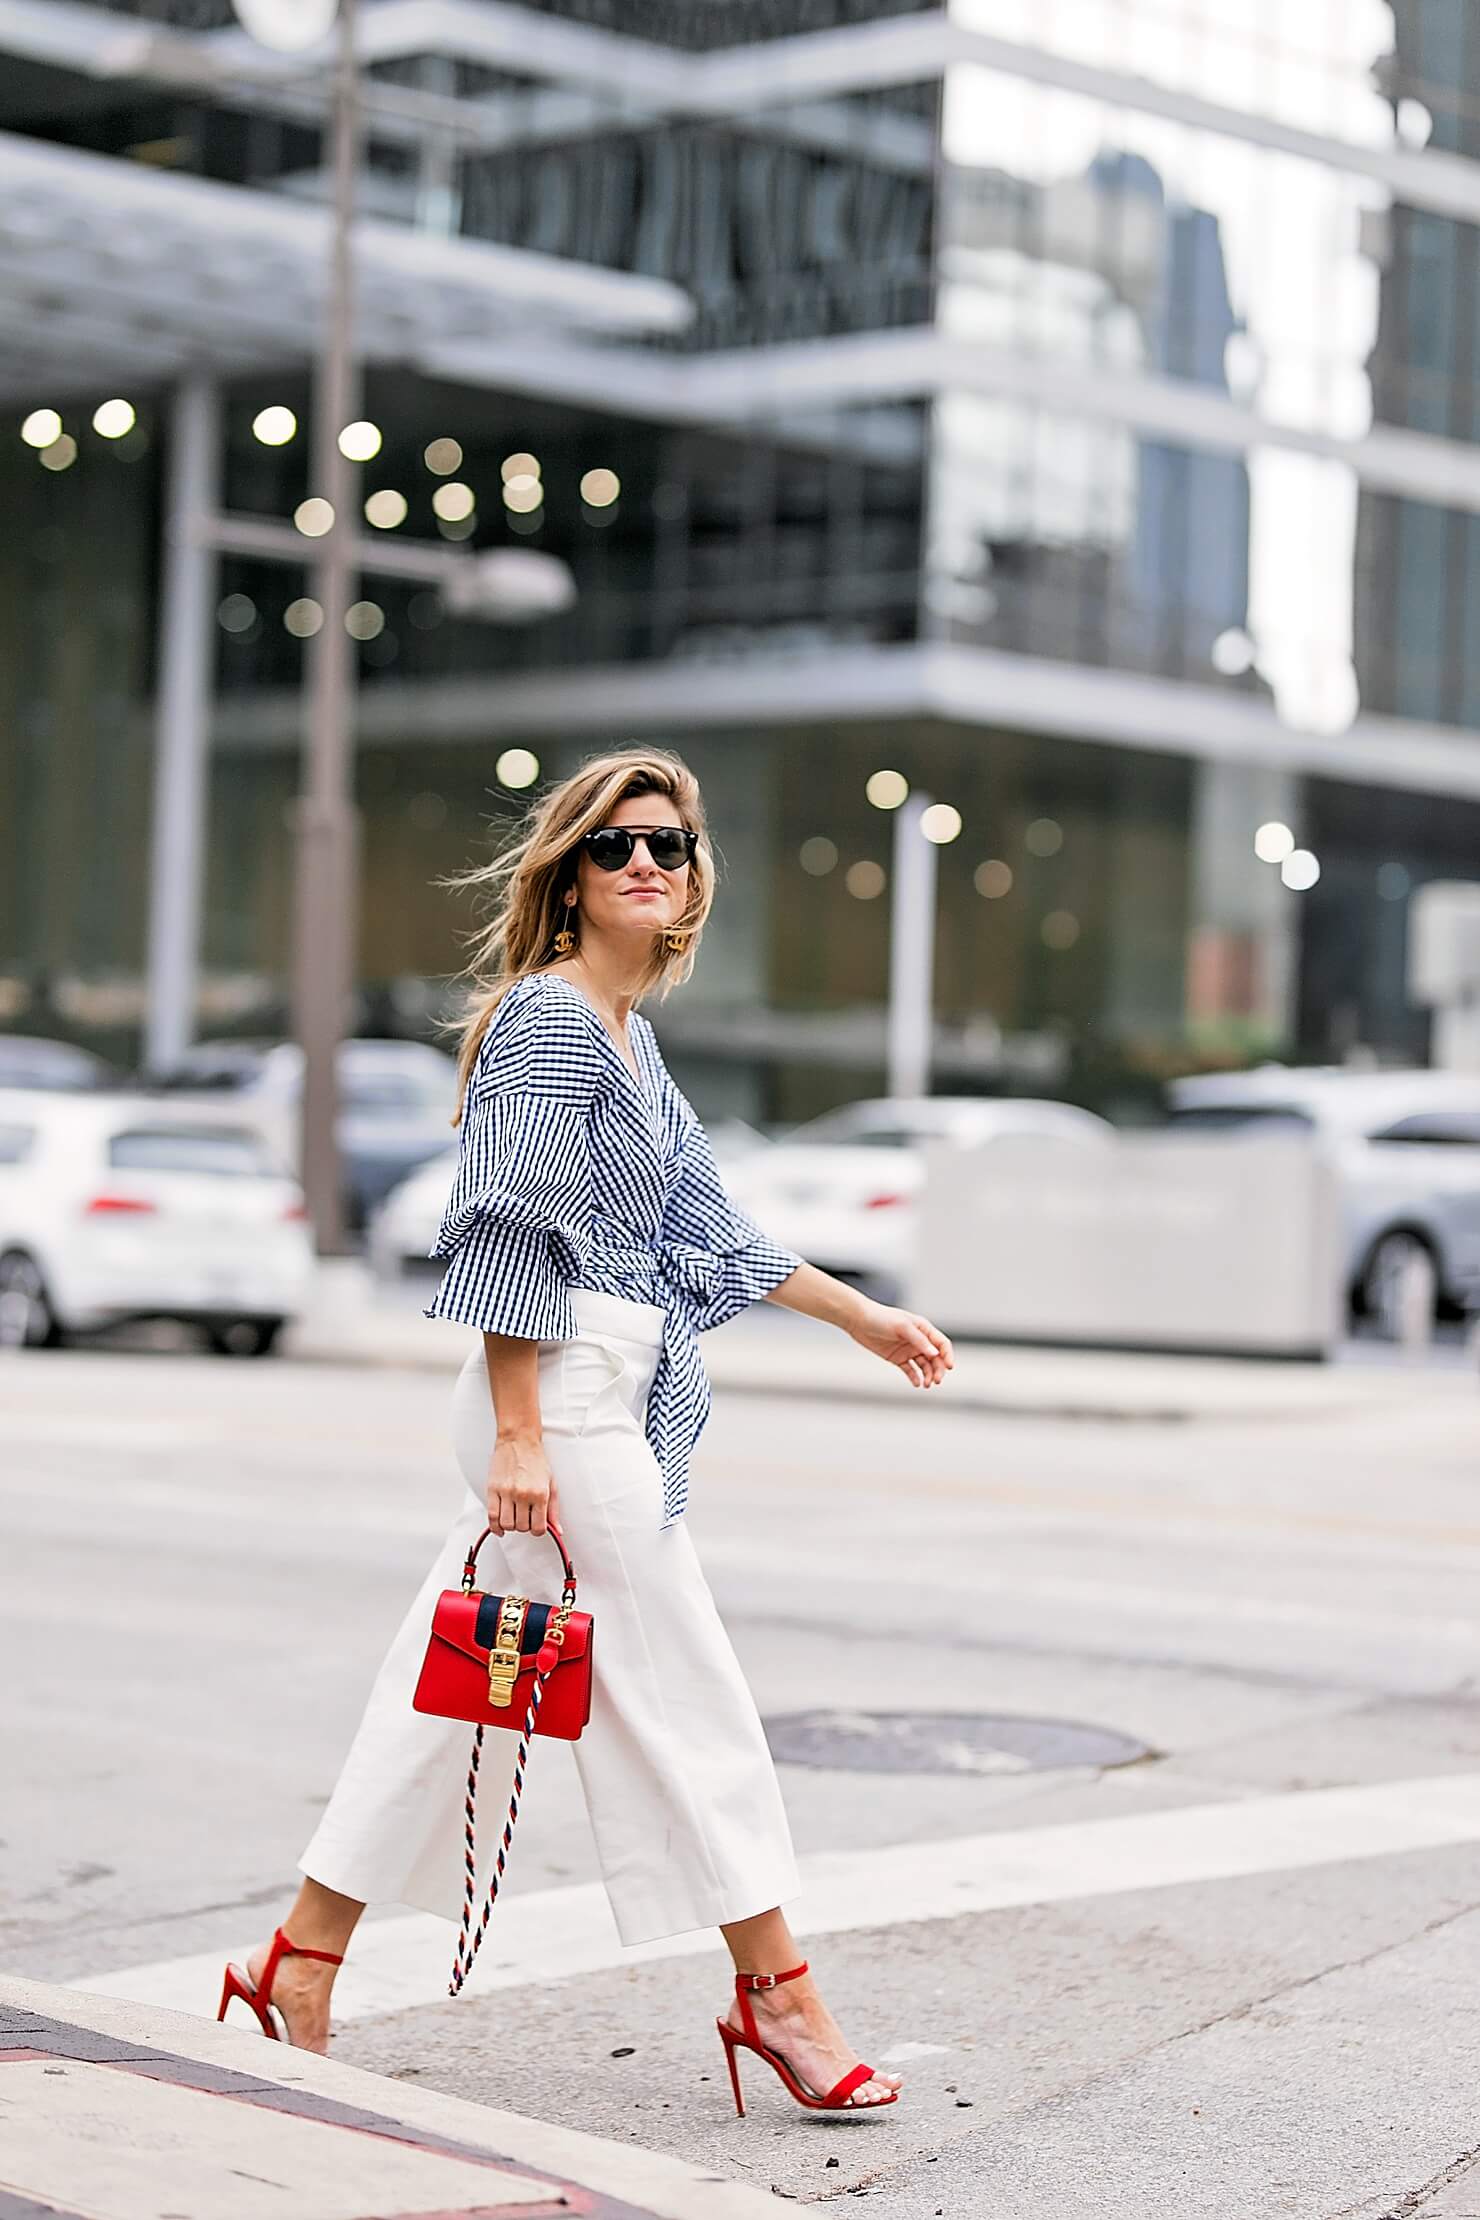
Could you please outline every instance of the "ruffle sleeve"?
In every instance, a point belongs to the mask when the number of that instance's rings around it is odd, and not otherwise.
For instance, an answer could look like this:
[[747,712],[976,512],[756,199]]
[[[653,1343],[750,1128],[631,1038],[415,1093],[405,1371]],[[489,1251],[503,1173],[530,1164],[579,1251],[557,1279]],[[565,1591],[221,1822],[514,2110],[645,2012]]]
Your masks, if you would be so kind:
[[431,1256],[448,1260],[445,1275],[425,1315],[521,1338],[569,1340],[577,1331],[568,1289],[585,1268],[593,1211],[589,1120],[606,1075],[589,1029],[564,995],[543,991],[538,980],[524,980],[509,990],[496,1011],[471,1076],[462,1121],[458,1171]]
[[682,1113],[682,1151],[677,1178],[670,1191],[664,1213],[663,1234],[666,1241],[684,1243],[708,1252],[714,1261],[714,1271],[705,1273],[706,1293],[694,1299],[695,1323],[700,1332],[721,1325],[770,1292],[803,1263],[801,1256],[765,1234],[731,1199],[720,1177],[705,1129],[669,1077],[668,1084]]

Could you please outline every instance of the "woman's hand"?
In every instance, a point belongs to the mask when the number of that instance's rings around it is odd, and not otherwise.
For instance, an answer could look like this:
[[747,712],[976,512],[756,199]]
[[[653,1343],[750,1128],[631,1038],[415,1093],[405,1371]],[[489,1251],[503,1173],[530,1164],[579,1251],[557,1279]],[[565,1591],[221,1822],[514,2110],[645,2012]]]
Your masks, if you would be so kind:
[[928,1388],[939,1384],[955,1363],[951,1340],[922,1315],[866,1299],[863,1309],[846,1329],[861,1346],[898,1368],[913,1386]]
[[559,1509],[556,1485],[542,1440],[532,1435],[499,1435],[490,1460],[486,1495],[488,1524],[497,1536],[520,1531],[543,1536],[550,1521],[558,1521]]

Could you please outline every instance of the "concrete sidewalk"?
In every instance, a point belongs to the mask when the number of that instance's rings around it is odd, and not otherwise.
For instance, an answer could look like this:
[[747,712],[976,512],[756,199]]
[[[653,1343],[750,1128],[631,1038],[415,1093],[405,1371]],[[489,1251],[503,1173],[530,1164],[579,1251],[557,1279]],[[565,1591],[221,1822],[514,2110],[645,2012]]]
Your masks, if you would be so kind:
[[441,2094],[266,2042],[259,2033],[19,1979],[0,1979],[0,2220],[424,2220],[556,2220],[563,2214],[598,2220],[758,2220],[775,2209],[773,2198],[694,2165]]
[[[1031,1417],[1150,1422],[1290,1420],[1408,1404],[1418,1397],[1476,1398],[1476,1370],[1457,1347],[1410,1356],[1372,1344],[1359,1359],[1327,1364],[960,1342],[952,1375],[926,1398],[933,1407]],[[805,1318],[757,1305],[757,1311],[703,1337],[704,1362],[716,1390],[893,1403],[922,1398],[902,1377],[838,1333]],[[284,1338],[284,1354],[301,1360],[455,1371],[475,1339],[467,1329],[421,1316],[421,1297],[406,1286],[386,1289],[355,1259],[322,1265],[311,1308]]]

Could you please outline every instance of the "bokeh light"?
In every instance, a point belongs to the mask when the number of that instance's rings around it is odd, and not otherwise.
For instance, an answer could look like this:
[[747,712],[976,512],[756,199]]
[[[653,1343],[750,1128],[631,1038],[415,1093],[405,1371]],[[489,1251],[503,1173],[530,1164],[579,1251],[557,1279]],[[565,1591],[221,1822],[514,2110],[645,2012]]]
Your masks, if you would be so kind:
[[345,614],[345,627],[353,639],[360,641],[373,640],[381,634],[385,626],[385,615],[379,605],[370,600],[359,600],[352,604]]
[[218,606],[217,615],[218,623],[228,634],[239,636],[251,630],[256,621],[257,611],[255,603],[244,593],[236,592],[225,596]]
[[845,876],[845,885],[849,894],[857,898],[866,900],[875,898],[883,892],[886,884],[886,873],[881,865],[869,859],[862,859],[849,866]]
[[338,444],[341,453],[350,461],[363,462],[373,459],[381,450],[382,435],[378,426],[367,420],[357,420],[343,427],[339,435]]
[[1011,890],[1014,882],[1014,875],[1009,864],[1000,859],[987,859],[978,865],[973,875],[973,882],[978,892],[986,899],[999,899],[1006,896]]
[[437,476],[449,477],[461,467],[463,460],[463,449],[457,441],[449,437],[440,437],[430,442],[424,451],[424,461],[428,470]]
[[506,456],[501,465],[501,477],[506,484],[513,478],[527,476],[538,480],[542,469],[537,458],[531,453],[521,451]]
[[596,468],[585,473],[580,481],[581,498],[592,508],[604,508],[615,502],[620,494],[620,481],[616,473],[606,468]]
[[909,795],[909,783],[900,772],[892,769],[881,769],[870,775],[865,788],[867,799],[873,806],[882,810],[891,810],[900,807]]
[[122,439],[133,429],[137,420],[136,411],[130,402],[122,398],[115,398],[101,403],[92,416],[93,429],[102,437],[109,440]]
[[367,520],[373,527],[382,530],[394,529],[404,522],[408,512],[408,504],[405,496],[396,490],[387,488],[374,491],[364,502],[364,513]]
[[282,405],[272,405],[263,409],[254,417],[252,427],[253,435],[261,444],[271,447],[279,447],[287,444],[295,437],[298,427],[296,415],[290,408]]
[[329,500],[316,496],[305,499],[294,511],[294,525],[305,537],[318,538],[325,536],[334,526],[334,512]]
[[314,637],[322,628],[324,619],[321,605],[312,597],[301,597],[290,603],[284,613],[283,622],[286,630],[295,637],[302,639]]
[[1259,860],[1272,864],[1281,863],[1290,856],[1295,847],[1295,837],[1290,828],[1281,821],[1269,821],[1260,825],[1254,836],[1254,850]]
[[451,481],[437,488],[433,496],[433,508],[436,515],[445,522],[456,523],[471,517],[477,504],[472,488],[460,481]]
[[951,804],[938,802],[928,806],[920,817],[920,829],[925,838],[936,845],[943,845],[953,841],[960,835],[963,823],[960,812]]
[[43,450],[53,444],[62,433],[62,420],[58,412],[49,408],[40,408],[27,415],[21,426],[21,437],[24,442],[34,448]]
[[801,867],[811,875],[820,877],[828,874],[835,868],[838,861],[838,850],[836,845],[829,837],[819,835],[808,838],[802,842],[798,854]]
[[522,790],[534,784],[540,773],[539,758],[529,749],[517,747],[503,751],[496,760],[495,771],[500,783],[514,790]]
[[1313,887],[1319,879],[1321,871],[1319,860],[1312,851],[1297,848],[1284,858],[1279,869],[1283,883],[1293,891],[1303,892]]

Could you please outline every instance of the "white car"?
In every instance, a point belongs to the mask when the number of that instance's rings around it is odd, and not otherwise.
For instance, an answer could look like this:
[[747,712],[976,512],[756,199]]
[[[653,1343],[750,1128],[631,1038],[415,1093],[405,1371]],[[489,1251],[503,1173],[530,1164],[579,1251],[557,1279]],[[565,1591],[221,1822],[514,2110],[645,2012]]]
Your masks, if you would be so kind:
[[1345,1267],[1349,1304],[1391,1333],[1401,1331],[1403,1309],[1414,1300],[1461,1309],[1480,1306],[1480,1076],[1416,1070],[1367,1073],[1344,1069],[1265,1066],[1256,1070],[1176,1081],[1169,1090],[1173,1130],[1256,1133],[1277,1128],[1304,1130],[1329,1150],[1340,1180],[1345,1217]]
[[427,1269],[431,1246],[437,1234],[457,1171],[460,1153],[456,1145],[424,1163],[398,1184],[371,1218],[367,1232],[367,1252],[374,1274],[387,1280],[396,1278],[409,1267]]
[[300,1312],[308,1295],[314,1261],[301,1190],[253,1128],[195,1106],[174,1106],[146,1096],[0,1090],[0,1344],[42,1346],[128,1319],[165,1317],[196,1323],[221,1354],[266,1355],[285,1322]]
[[[389,1192],[417,1166],[443,1153],[451,1137],[450,1119],[456,1095],[456,1060],[423,1042],[366,1038],[342,1041],[337,1060],[339,1107],[337,1126],[346,1213],[352,1227],[362,1227]],[[303,1076],[302,1051],[295,1042],[203,1042],[186,1051],[162,1084],[172,1094],[219,1102],[234,1096],[237,1120],[254,1123],[285,1162],[297,1164]]]
[[898,1286],[912,1264],[917,1198],[925,1177],[925,1145],[940,1141],[965,1149],[987,1146],[1006,1136],[1041,1135],[1079,1145],[1105,1143],[1114,1129],[1090,1112],[1052,1101],[936,1096],[861,1101],[828,1113],[796,1129],[767,1149],[726,1168],[726,1182],[733,1199],[767,1232],[820,1267],[845,1278],[883,1277]]

